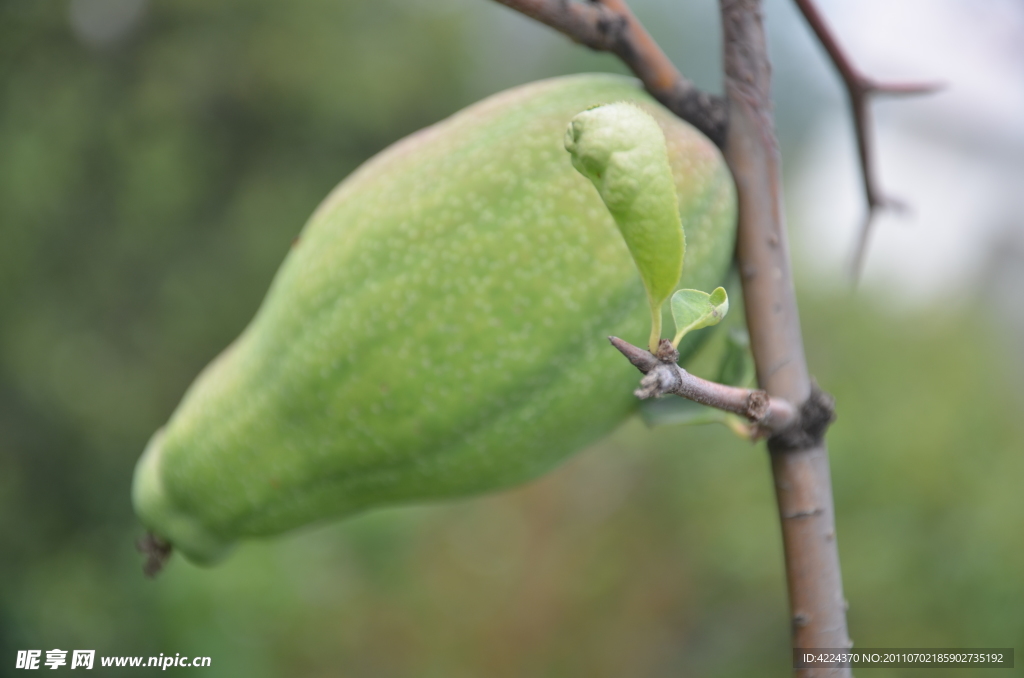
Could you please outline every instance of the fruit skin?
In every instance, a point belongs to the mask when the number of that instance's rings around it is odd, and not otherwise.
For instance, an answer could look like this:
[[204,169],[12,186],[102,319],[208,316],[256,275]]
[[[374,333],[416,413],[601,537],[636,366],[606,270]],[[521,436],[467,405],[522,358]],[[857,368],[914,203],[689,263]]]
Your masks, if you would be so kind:
[[252,323],[198,377],[165,427],[154,434],[136,467],[132,500],[143,524],[195,563],[214,563],[239,539],[269,535],[380,505],[466,495],[508,486],[535,477],[610,431],[635,410],[636,370],[606,343],[608,334],[643,340],[650,320],[643,285],[620,233],[593,186],[574,170],[562,145],[567,122],[580,111],[605,102],[632,101],[652,114],[665,131],[688,248],[680,286],[711,290],[723,280],[734,248],[735,202],[733,183],[717,149],[703,136],[658,105],[631,79],[607,75],[579,75],[534,83],[495,95],[393,145],[355,171],[316,210],[285,260]]

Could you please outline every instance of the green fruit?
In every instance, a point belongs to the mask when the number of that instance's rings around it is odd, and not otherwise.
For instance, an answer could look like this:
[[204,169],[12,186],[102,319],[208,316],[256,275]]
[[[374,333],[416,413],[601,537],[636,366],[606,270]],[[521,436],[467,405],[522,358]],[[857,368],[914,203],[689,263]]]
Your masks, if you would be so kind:
[[630,100],[651,113],[665,133],[687,247],[680,286],[711,289],[723,280],[733,251],[735,202],[732,180],[715,146],[657,104],[630,79],[605,75],[583,75],[543,81],[498,94],[392,146],[351,174],[316,210],[281,267],[259,312],[240,337],[201,373],[166,426],[152,437],[136,468],[132,499],[144,525],[196,563],[214,562],[238,539],[270,535],[375,506],[479,493],[532,479],[618,425],[635,410],[636,370],[606,343],[608,334],[642,341],[650,321],[644,286],[620,233],[592,184],[574,170],[562,142],[568,122],[583,109],[605,103]]

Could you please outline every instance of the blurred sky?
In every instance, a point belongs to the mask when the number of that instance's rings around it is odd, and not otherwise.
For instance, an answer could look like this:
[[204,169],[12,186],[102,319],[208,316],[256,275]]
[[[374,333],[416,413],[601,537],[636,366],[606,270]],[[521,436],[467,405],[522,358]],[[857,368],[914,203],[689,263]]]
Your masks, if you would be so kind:
[[[966,284],[979,282],[995,248],[1012,241],[1018,248],[1016,266],[1022,266],[1024,237],[1024,72],[1024,4],[1016,1],[917,0],[895,3],[882,0],[863,0],[857,3],[829,1],[824,9],[859,68],[880,80],[944,82],[946,89],[928,97],[882,101],[874,106],[877,121],[876,166],[884,191],[906,200],[912,210],[906,217],[886,212],[877,223],[864,276],[868,286],[886,286],[887,294],[900,299],[943,300]],[[804,73],[831,98],[818,117],[791,187],[793,222],[800,225],[798,241],[801,262],[810,265],[818,277],[830,278],[845,264],[864,206],[848,116],[844,112],[845,97],[832,73],[821,65],[820,52],[800,27],[790,26],[792,51],[806,55]]]

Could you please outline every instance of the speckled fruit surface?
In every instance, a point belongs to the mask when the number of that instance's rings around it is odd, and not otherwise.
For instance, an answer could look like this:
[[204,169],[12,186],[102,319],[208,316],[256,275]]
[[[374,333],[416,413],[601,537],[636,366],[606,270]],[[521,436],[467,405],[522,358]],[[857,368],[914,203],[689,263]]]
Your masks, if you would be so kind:
[[643,344],[650,322],[643,286],[622,238],[592,184],[574,170],[562,143],[567,123],[577,113],[596,104],[628,100],[650,112],[665,132],[687,245],[681,286],[710,290],[724,279],[734,246],[735,201],[733,183],[716,147],[656,103],[631,79],[606,75],[581,75],[533,83],[493,96],[391,146],[347,177],[313,214],[277,274],[259,312],[240,337],[200,374],[167,424],[153,436],[136,468],[132,500],[144,525],[195,562],[214,562],[238,539],[268,535],[380,505],[465,495],[508,486],[533,478],[618,425],[634,411],[638,373],[606,340],[612,334]]

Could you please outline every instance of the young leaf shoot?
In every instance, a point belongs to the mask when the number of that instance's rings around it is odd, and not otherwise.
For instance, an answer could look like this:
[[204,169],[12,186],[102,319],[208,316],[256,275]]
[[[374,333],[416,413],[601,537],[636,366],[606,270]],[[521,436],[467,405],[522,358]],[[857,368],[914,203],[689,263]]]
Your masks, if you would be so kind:
[[571,155],[573,166],[593,183],[618,227],[635,262],[646,290],[652,322],[649,346],[652,352],[656,352],[661,333],[662,306],[678,284],[682,271],[685,248],[685,239],[664,134],[656,121],[636,105],[620,102],[589,109],[576,115],[569,124],[565,137],[565,148]]
[[676,328],[676,334],[672,342],[673,347],[678,347],[680,340],[690,331],[718,324],[727,314],[729,306],[727,293],[723,287],[718,287],[709,294],[698,290],[690,289],[679,290],[672,296],[671,309]]

